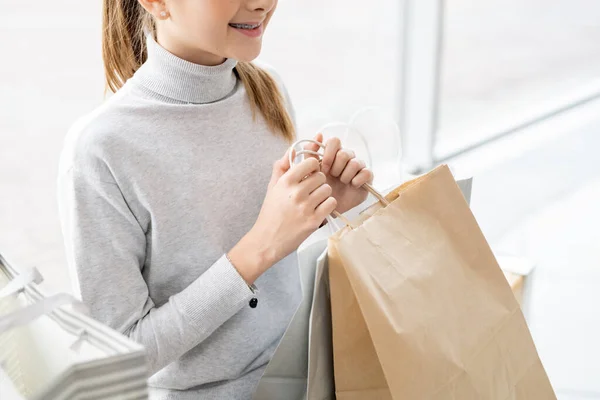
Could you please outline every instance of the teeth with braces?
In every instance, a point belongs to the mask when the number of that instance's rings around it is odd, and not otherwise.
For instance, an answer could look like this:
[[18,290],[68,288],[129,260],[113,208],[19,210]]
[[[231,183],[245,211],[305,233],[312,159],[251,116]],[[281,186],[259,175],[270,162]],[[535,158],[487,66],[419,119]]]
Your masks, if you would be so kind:
[[260,24],[253,25],[245,24],[237,24],[231,23],[230,26],[241,29],[254,29],[260,26]]

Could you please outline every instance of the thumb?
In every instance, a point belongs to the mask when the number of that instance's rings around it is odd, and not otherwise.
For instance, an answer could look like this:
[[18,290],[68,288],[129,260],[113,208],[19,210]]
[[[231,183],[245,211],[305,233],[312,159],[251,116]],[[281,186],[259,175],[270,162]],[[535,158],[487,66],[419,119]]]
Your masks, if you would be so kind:
[[[305,150],[309,150],[317,152],[320,150],[320,146],[316,144],[312,143],[307,143],[304,148]],[[318,133],[314,138],[314,140],[320,143],[324,142],[323,141],[323,135],[322,133]],[[307,155],[307,157],[312,157],[316,158],[316,156],[312,155]]]
[[269,187],[273,186],[290,168],[289,155],[290,151],[295,151],[291,149],[288,149],[283,157],[275,162],[273,166],[273,169],[270,184],[269,182]]

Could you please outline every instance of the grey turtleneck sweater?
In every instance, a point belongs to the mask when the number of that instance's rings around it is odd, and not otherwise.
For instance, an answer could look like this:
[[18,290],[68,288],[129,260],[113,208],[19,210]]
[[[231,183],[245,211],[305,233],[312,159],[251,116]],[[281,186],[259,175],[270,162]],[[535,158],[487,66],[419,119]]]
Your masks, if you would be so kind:
[[[302,298],[296,254],[292,254],[264,273],[255,283],[258,290],[255,294],[224,255],[252,226],[258,216],[270,176],[272,162],[283,155],[289,144],[269,130],[259,114],[254,122],[245,90],[234,74],[235,61],[230,59],[218,66],[208,67],[190,63],[176,57],[149,38],[147,61],[121,89],[96,111],[75,123],[65,139],[58,180],[59,208],[70,270],[76,292],[90,309],[93,317],[145,346],[152,374],[149,380],[151,399],[249,399]],[[248,304],[256,296],[259,305],[254,309]]]

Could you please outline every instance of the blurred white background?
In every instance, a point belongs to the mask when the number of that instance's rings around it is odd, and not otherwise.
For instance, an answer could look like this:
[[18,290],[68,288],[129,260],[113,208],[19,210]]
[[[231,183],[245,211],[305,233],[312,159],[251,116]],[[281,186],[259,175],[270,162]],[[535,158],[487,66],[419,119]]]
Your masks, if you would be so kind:
[[[445,0],[437,29],[441,39],[438,51],[436,105],[426,112],[426,117],[435,119],[435,130],[409,133],[431,137],[432,161],[448,161],[460,175],[474,175],[472,209],[496,253],[522,257],[536,265],[526,306],[529,322],[541,356],[561,400],[600,399],[600,206],[600,2],[596,0]],[[100,48],[101,3],[64,0],[37,3],[3,0],[0,25],[0,252],[16,266],[37,266],[45,277],[47,291],[70,291],[55,197],[55,183],[58,157],[65,133],[74,120],[103,102],[103,76]],[[368,3],[349,0],[282,0],[266,34],[262,60],[274,66],[285,80],[296,108],[301,136],[310,136],[325,123],[348,120],[361,107],[374,106],[401,125],[402,70],[413,54],[404,52],[408,1],[373,0]],[[362,130],[371,146],[377,174],[386,174],[381,168],[395,152],[383,152],[393,141],[389,130]],[[492,137],[500,138],[484,145],[477,144]]]

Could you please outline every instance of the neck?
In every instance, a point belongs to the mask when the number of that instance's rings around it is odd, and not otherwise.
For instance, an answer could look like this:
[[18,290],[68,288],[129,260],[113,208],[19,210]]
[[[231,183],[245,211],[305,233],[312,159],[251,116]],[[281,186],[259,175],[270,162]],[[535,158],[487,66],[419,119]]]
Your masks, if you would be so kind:
[[168,51],[160,45],[149,35],[147,39],[148,59],[136,73],[134,77],[138,83],[155,93],[182,103],[191,103],[198,104],[215,102],[223,99],[232,93],[236,87],[237,79],[234,70],[237,62],[232,59],[220,59],[221,63],[214,65],[204,65],[188,61]]
[[196,64],[206,66],[215,66],[223,64],[225,62],[226,58],[195,48],[187,46],[186,44],[180,41],[174,40],[172,35],[167,35],[161,34],[162,30],[157,30],[157,43],[172,54],[181,59]]

